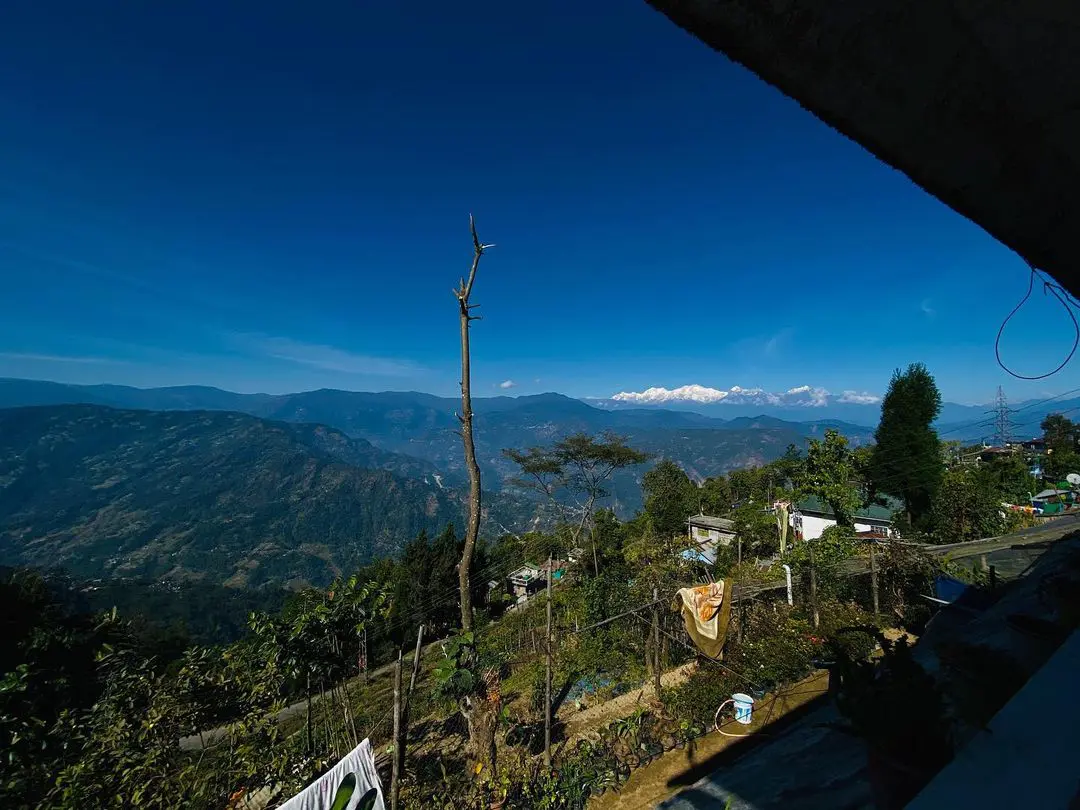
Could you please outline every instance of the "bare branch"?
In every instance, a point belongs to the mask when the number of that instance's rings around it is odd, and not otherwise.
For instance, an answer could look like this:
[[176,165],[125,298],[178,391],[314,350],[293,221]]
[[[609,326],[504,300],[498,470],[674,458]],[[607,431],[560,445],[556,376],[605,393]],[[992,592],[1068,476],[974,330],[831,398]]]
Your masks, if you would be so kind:
[[467,307],[468,302],[474,282],[480,259],[486,249],[494,247],[494,244],[484,244],[480,242],[477,232],[474,215],[470,214],[470,230],[474,245],[474,255],[467,283],[463,278],[460,289],[456,294],[459,300]]

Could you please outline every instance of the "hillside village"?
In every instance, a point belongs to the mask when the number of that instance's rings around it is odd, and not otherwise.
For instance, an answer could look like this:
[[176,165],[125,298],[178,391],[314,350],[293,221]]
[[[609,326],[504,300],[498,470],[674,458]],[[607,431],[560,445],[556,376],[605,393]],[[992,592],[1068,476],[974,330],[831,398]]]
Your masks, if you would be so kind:
[[[30,660],[61,653],[74,637],[87,652],[130,638],[98,661],[70,655],[49,686],[28,679],[25,691],[8,692],[7,722],[47,713],[39,729],[16,736],[17,792],[53,802],[66,795],[94,805],[98,791],[140,790],[147,768],[163,769],[171,788],[209,806],[270,807],[298,791],[364,738],[372,740],[381,782],[403,807],[483,805],[603,808],[605,795],[671,796],[650,774],[704,773],[684,752],[699,751],[720,759],[741,719],[723,713],[731,694],[752,696],[751,730],[829,711],[854,725],[873,704],[856,704],[855,673],[870,660],[886,667],[907,667],[904,644],[975,610],[978,616],[1026,582],[1056,538],[1071,537],[1074,486],[1056,480],[1077,458],[1080,429],[1064,417],[1047,417],[1040,441],[954,450],[892,407],[887,396],[875,445],[854,447],[832,429],[767,464],[695,483],[677,464],[640,455],[617,436],[571,436],[548,447],[506,453],[551,501],[557,522],[542,530],[484,538],[470,568],[475,624],[471,631],[456,630],[461,537],[452,524],[435,538],[422,531],[395,559],[378,559],[325,587],[297,592],[279,613],[253,613],[245,636],[225,647],[189,647],[169,657],[147,629],[117,616],[97,625],[66,607],[56,585],[19,571],[6,575],[3,595],[20,619],[14,633],[51,640]],[[572,496],[594,457],[642,465],[640,513],[622,521],[604,503],[603,477],[587,484],[595,499],[584,513]],[[49,716],[40,689],[63,691],[95,671],[109,674],[76,715]],[[922,460],[911,452],[910,437],[892,462],[888,456],[894,419],[906,420],[898,435],[924,430],[932,439]],[[944,741],[938,754],[904,764],[922,775],[901,792],[924,786],[952,758]],[[895,391],[915,384],[933,401],[937,396],[932,377],[918,364],[893,377]],[[94,742],[72,758],[72,747],[51,748],[69,733]],[[963,686],[940,684],[942,699],[967,701]],[[855,771],[865,796],[881,787],[859,766]],[[968,724],[972,718],[943,708],[943,724]],[[479,731],[475,711],[484,711],[488,732]],[[999,690],[991,700],[998,707],[1012,693]],[[132,725],[131,702],[146,719]],[[873,701],[917,699],[883,694]],[[709,598],[719,606],[697,616]],[[112,734],[123,717],[124,735]]]
[[[365,4],[247,9],[160,4],[13,6],[0,23],[0,65],[20,80],[3,89],[0,364],[0,809],[191,808],[198,810],[864,810],[1080,807],[1080,702],[1073,699],[1080,655],[1080,388],[1069,388],[1080,340],[1075,221],[1080,210],[1079,11],[1064,4],[856,4],[651,1],[608,8]],[[1000,383],[1023,392],[1011,406]]]

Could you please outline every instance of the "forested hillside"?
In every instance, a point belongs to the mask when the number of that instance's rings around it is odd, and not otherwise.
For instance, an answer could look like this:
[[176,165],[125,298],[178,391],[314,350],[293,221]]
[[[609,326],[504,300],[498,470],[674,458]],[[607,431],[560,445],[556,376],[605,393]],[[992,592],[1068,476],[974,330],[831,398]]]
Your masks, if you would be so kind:
[[[10,406],[78,402],[152,410],[228,410],[291,423],[318,423],[397,455],[385,463],[360,460],[360,466],[374,466],[451,487],[464,482],[463,459],[456,415],[459,401],[415,392],[353,392],[330,389],[281,395],[239,394],[202,386],[142,389],[119,386],[75,386],[27,380],[0,380],[0,405]],[[556,393],[530,396],[475,399],[477,455],[486,490],[499,493],[516,471],[503,455],[503,449],[543,446],[575,433],[598,434],[609,430],[628,437],[638,449],[679,463],[696,481],[778,458],[791,443],[800,446],[829,427],[837,428],[855,445],[867,442],[871,429],[837,421],[792,422],[767,416],[726,420],[689,413],[657,409],[605,410]],[[630,517],[640,506],[640,468],[620,473],[611,484],[612,505],[621,516]],[[502,516],[499,521],[520,523],[532,517],[532,511],[509,495],[488,503]],[[416,467],[405,467],[403,455],[418,460]]]
[[341,570],[350,570],[376,556],[391,554],[423,528],[433,532],[461,517],[453,494],[421,479],[429,469],[422,461],[400,457],[323,426],[283,424],[234,413],[125,411],[96,406],[57,406],[0,410],[0,563],[64,568],[77,577],[166,577],[238,585],[325,583]]

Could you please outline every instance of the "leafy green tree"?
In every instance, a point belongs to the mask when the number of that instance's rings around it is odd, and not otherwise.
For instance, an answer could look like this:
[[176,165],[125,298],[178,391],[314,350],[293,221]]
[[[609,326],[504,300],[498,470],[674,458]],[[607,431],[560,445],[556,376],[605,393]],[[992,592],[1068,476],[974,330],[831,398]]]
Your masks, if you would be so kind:
[[68,740],[53,731],[62,717],[88,709],[99,698],[103,685],[97,675],[96,656],[110,644],[132,644],[115,612],[97,617],[72,613],[55,587],[34,571],[10,570],[0,580],[0,759],[0,807],[34,806],[41,802],[69,752]]
[[764,503],[768,498],[768,491],[769,487],[764,469],[760,467],[753,467],[732,471],[728,476],[733,498],[741,504],[749,502]]
[[721,475],[706,479],[700,488],[698,494],[700,501],[699,507],[706,514],[716,516],[723,516],[729,513],[735,500],[730,482],[726,476]]
[[989,462],[981,464],[976,469],[977,476],[985,486],[995,492],[997,500],[1013,503],[1027,503],[1030,497],[1038,491],[1039,486],[1034,476],[1030,474],[1027,464],[1022,456],[1018,454],[994,456]]
[[1080,426],[1061,414],[1050,414],[1043,421],[1041,425],[1047,449],[1047,458],[1044,466],[1046,476],[1055,481],[1061,480],[1071,472],[1080,472],[1080,453],[1077,446],[1080,441]]
[[702,504],[698,501],[698,489],[679,465],[669,460],[664,460],[645,473],[642,482],[645,512],[651,517],[654,530],[660,534],[681,534],[685,532],[688,517],[697,513]]
[[1044,418],[1041,424],[1044,440],[1048,448],[1057,451],[1075,451],[1080,437],[1080,427],[1062,414],[1050,414]]
[[834,513],[838,526],[850,527],[854,525],[852,516],[860,504],[860,497],[855,485],[856,477],[856,464],[845,437],[835,430],[829,429],[822,440],[810,439],[805,463],[797,481],[798,492],[804,496],[815,496],[828,505]]
[[874,490],[896,496],[904,502],[907,522],[916,528],[925,527],[940,484],[944,468],[938,436],[932,425],[941,410],[941,396],[933,377],[922,363],[913,363],[905,371],[895,370],[883,402],[881,419],[875,434],[876,444],[871,462],[870,477]]
[[624,549],[627,534],[626,527],[616,516],[612,509],[602,509],[597,511],[592,529],[591,543],[593,548],[597,550],[604,570],[612,569],[618,574],[629,575],[625,562]]
[[[525,451],[510,449],[503,451],[505,456],[519,466],[522,475],[515,483],[544,495],[559,512],[562,522],[569,527],[571,541],[576,547],[593,519],[597,503],[608,495],[606,483],[617,470],[641,464],[648,460],[648,454],[636,450],[626,444],[625,438],[609,432],[599,439],[581,432],[560,440],[548,448],[533,447]],[[599,574],[599,555],[594,545],[593,551],[594,573]]]
[[625,547],[625,560],[633,572],[632,599],[643,600],[650,598],[654,587],[666,592],[674,588],[681,581],[681,575],[687,570],[687,563],[680,555],[690,547],[689,537],[681,534],[658,533],[647,513],[643,520],[635,522],[637,531],[631,531]]
[[795,444],[789,444],[783,456],[769,463],[766,467],[775,473],[775,483],[779,488],[788,489],[794,489],[803,473],[806,461],[804,455]]
[[742,544],[744,558],[751,556],[763,557],[776,553],[779,548],[779,534],[775,516],[766,512],[759,504],[747,503],[735,509],[730,515],[734,523],[734,530],[738,539]]
[[856,555],[859,545],[853,527],[839,525],[827,527],[819,538],[794,544],[789,558],[794,569],[801,581],[805,583],[809,581],[810,553],[812,546],[814,557],[814,564],[819,597],[836,597],[848,578],[844,577],[843,563]]
[[966,468],[957,468],[946,472],[934,500],[932,515],[932,535],[937,543],[948,543],[974,540],[999,534],[1004,529],[1004,522],[1001,516],[1001,495],[986,477]]

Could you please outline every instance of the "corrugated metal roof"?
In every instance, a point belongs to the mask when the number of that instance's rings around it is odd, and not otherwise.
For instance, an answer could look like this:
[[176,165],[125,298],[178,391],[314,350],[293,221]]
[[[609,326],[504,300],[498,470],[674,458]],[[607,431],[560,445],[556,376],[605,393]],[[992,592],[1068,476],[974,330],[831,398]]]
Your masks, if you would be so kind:
[[[884,500],[886,505],[875,503],[852,512],[852,517],[891,523],[893,513],[903,509],[903,504],[900,500],[887,496],[879,496]],[[816,497],[812,496],[799,501],[795,506],[800,513],[811,513],[830,517],[834,516],[833,510],[826,504]]]
[[734,521],[724,518],[699,514],[695,516],[691,516],[688,520],[690,526],[706,528],[719,531],[734,532]]
[[1073,494],[1071,490],[1059,489],[1047,489],[1033,496],[1033,500],[1037,500]]

